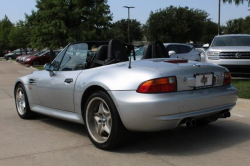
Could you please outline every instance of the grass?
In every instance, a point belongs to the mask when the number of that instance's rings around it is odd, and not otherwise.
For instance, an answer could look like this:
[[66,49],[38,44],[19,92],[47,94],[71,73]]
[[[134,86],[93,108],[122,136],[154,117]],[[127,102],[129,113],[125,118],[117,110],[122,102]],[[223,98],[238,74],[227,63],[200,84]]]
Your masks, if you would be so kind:
[[44,70],[44,66],[32,66],[35,68],[39,70]]
[[0,57],[0,61],[5,59],[4,58],[4,57]]
[[244,79],[240,80],[232,80],[232,84],[239,90],[239,98],[250,99],[250,80]]

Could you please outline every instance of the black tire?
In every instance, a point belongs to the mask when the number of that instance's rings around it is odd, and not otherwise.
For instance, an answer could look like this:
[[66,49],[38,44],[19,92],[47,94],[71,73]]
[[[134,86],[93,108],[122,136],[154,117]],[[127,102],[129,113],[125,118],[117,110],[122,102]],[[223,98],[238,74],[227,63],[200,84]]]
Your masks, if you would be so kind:
[[12,57],[7,57],[7,60],[12,60]]
[[[98,91],[93,93],[89,96],[85,105],[84,110],[83,116],[84,116],[85,127],[88,133],[88,135],[91,141],[97,148],[105,150],[109,150],[118,147],[122,145],[126,139],[128,135],[128,131],[127,130],[122,123],[116,107],[114,103],[110,97],[106,92],[100,91]],[[93,136],[93,133],[90,128],[91,123],[90,122],[92,117],[90,115],[90,111],[92,101],[99,100],[97,99],[102,99],[105,103],[103,104],[107,104],[107,110],[108,108],[111,115],[112,124],[109,136],[105,142],[101,142],[101,143],[95,140],[95,136]],[[97,104],[92,104],[92,105],[96,107],[91,110],[96,110],[95,115],[99,113],[98,108],[100,108],[100,106],[95,106]],[[96,121],[95,120],[94,116],[92,121]],[[98,124],[95,122],[94,122],[94,123]],[[87,118],[88,115],[88,120]]]
[[[35,113],[30,110],[30,108],[26,92],[24,86],[20,83],[16,86],[15,91],[15,95],[14,93],[15,99],[15,103],[17,112],[20,117],[20,118],[25,119],[30,119],[34,117],[35,115]],[[25,105],[23,113],[18,109],[20,109],[19,102],[20,104],[18,96],[17,92],[18,94],[21,90],[22,91],[24,96],[24,99],[22,103],[26,104]]]
[[40,65],[39,61],[34,61],[33,63],[33,67],[34,66]]

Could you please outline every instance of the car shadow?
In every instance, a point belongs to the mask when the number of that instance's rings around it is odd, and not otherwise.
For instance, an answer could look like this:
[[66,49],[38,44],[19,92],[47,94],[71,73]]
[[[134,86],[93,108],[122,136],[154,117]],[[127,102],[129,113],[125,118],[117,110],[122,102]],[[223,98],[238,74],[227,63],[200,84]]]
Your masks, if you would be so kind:
[[[199,126],[188,128],[181,126],[174,130],[170,130],[158,132],[145,133],[131,132],[127,141],[124,145],[117,149],[109,151],[115,153],[139,153],[146,152],[152,154],[156,154],[172,156],[194,156],[212,153],[218,151],[229,148],[236,145],[250,140],[250,125],[248,124],[232,120],[223,121],[222,119],[220,123],[220,121],[204,126]],[[88,137],[87,131],[85,129],[83,125],[61,120],[49,117],[43,115],[39,115],[37,119],[43,122],[48,124],[70,132],[73,132],[82,136]]]
[[58,128],[72,132],[76,134],[80,134],[79,135],[88,137],[87,130],[86,132],[85,127],[84,125],[71,122],[58,119],[44,115],[40,114],[37,114],[35,119],[32,120],[40,120],[40,121],[49,125],[51,125]]
[[226,122],[219,122],[205,126],[199,126],[190,128],[182,127],[178,128],[175,130],[170,130],[161,132],[149,133],[136,133],[127,145],[125,149],[121,149],[115,152],[124,153],[130,153],[134,151],[127,146],[135,147],[142,151],[154,154],[159,154],[173,156],[194,156],[206,154],[222,150],[250,140],[250,125],[243,123],[235,121],[230,121]]

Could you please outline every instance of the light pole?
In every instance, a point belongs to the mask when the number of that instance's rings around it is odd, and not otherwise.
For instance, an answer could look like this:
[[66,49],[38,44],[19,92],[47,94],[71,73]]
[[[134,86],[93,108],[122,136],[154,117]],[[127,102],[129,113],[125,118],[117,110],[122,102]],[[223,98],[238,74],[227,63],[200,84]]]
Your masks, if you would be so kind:
[[219,4],[218,15],[218,35],[220,35],[220,14],[221,4],[221,0],[219,0]]
[[130,28],[129,24],[130,20],[130,8],[134,8],[136,7],[128,6],[123,6],[123,7],[128,9],[128,43],[130,43]]

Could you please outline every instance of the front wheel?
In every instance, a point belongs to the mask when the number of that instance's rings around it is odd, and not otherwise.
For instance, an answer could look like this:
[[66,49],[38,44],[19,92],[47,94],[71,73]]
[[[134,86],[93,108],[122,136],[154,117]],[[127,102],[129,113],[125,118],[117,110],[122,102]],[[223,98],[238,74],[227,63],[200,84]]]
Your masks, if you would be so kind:
[[39,61],[34,61],[33,64],[33,66],[37,66],[40,65]]
[[15,102],[18,115],[23,119],[27,119],[32,118],[35,114],[35,113],[31,111],[29,105],[27,96],[24,86],[22,84],[18,84],[15,90]]
[[7,57],[7,60],[12,60],[12,57]]
[[117,110],[112,100],[108,95],[108,94],[102,91],[98,91],[90,95],[86,103],[85,107],[84,118],[86,129],[88,132],[89,137],[93,144],[98,148],[105,150],[111,149],[121,145],[122,142],[124,141],[126,130],[122,123]]

